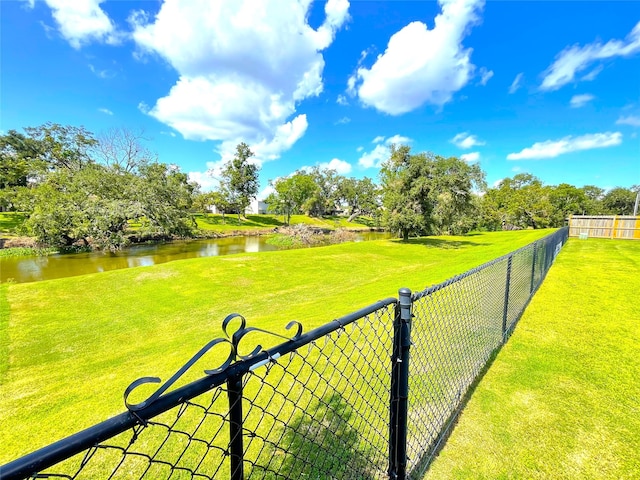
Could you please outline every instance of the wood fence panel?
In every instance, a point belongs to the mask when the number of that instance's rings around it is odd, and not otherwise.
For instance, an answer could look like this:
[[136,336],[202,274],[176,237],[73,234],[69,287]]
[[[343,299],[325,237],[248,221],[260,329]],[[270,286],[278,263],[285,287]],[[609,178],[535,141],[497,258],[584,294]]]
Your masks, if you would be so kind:
[[640,239],[640,217],[628,216],[603,215],[601,216],[571,216],[569,219],[569,236],[574,237],[612,238],[623,239]]

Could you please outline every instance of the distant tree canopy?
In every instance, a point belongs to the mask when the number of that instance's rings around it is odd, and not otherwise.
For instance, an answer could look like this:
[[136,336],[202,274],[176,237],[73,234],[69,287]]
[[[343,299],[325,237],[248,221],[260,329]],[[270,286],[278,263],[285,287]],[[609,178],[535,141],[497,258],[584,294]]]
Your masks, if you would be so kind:
[[454,157],[446,158],[429,153],[411,154],[410,147],[403,145],[395,146],[391,147],[389,159],[383,163],[380,173],[383,208],[383,222],[388,228],[406,240],[411,236],[437,233],[458,234],[467,232],[476,225],[474,220],[476,207],[473,197],[473,191],[485,188],[484,174],[478,165],[470,165],[463,161]]
[[142,143],[144,139],[141,134],[124,129],[113,131],[99,140],[83,128],[48,123],[39,127],[26,128],[24,135],[13,130],[0,137],[0,208],[24,210],[28,216],[24,226],[25,233],[35,237],[41,243],[54,246],[91,245],[105,249],[116,249],[128,243],[127,233],[133,223],[139,224],[137,232],[139,236],[158,236],[189,235],[194,225],[189,213],[197,186],[188,182],[187,176],[175,167],[153,161],[154,157]]
[[348,214],[348,221],[352,221],[359,215],[365,215],[375,217],[379,215],[380,205],[380,189],[370,178],[357,179],[352,177],[348,178],[340,175],[334,170],[315,167],[309,170],[297,171],[287,177],[282,177],[270,182],[273,192],[265,201],[273,213],[282,214],[285,218],[285,223],[289,223],[291,215],[304,213],[316,217],[344,213]]
[[[187,236],[194,233],[193,211],[206,212],[214,205],[218,212],[243,214],[259,190],[259,166],[251,160],[254,154],[246,143],[238,143],[234,157],[223,166],[217,191],[203,193],[175,166],[159,163],[156,156],[146,145],[147,139],[142,130],[113,129],[97,137],[82,127],[46,123],[37,127],[25,128],[23,133],[12,130],[0,136],[0,210],[20,210],[27,214],[23,232],[43,243],[54,246],[90,245],[105,249],[118,249],[133,238]],[[531,174],[523,173],[502,180],[493,188],[487,189],[484,173],[477,164],[470,164],[455,157],[446,158],[429,152],[414,154],[407,145],[393,145],[379,173],[379,184],[368,178],[347,178],[332,170],[316,167],[303,169],[269,182],[274,192],[266,199],[270,212],[283,215],[287,225],[294,214],[305,214],[318,217],[341,214],[352,221],[359,216],[368,216],[403,238],[428,234],[463,234],[473,229],[538,228],[562,226],[569,215],[632,214],[640,184],[627,188],[617,187],[607,191],[591,184],[580,188],[566,183],[550,186]]]
[[536,177],[527,173],[522,173],[501,181],[497,187],[489,189],[481,199],[482,224],[485,229],[494,230],[502,228],[505,224],[519,228],[561,227],[570,215],[603,215],[607,214],[626,215],[632,214],[636,196],[635,186],[630,189],[618,187],[607,192],[596,186],[588,185],[580,188],[564,183],[554,186],[545,185]]

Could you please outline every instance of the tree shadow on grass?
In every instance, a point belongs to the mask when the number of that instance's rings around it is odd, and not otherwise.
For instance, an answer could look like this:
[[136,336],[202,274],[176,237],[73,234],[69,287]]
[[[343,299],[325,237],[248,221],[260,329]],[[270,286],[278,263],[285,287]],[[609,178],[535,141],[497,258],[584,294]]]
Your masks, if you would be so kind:
[[247,221],[242,224],[252,226],[280,226],[284,225],[284,222],[274,217],[263,215],[247,215],[246,217]]
[[453,240],[449,240],[438,238],[410,238],[409,240],[405,241],[401,239],[394,239],[391,241],[398,243],[412,245],[422,245],[429,248],[446,249],[458,249],[466,247],[482,247],[492,245],[488,243],[478,243],[471,241]]
[[[327,395],[313,408],[297,415],[287,426],[281,444],[285,456],[278,467],[274,478],[300,479],[339,479],[372,480],[379,478],[387,466],[376,465],[362,448],[363,435],[354,426],[354,412],[351,406],[346,403],[338,393]],[[282,450],[273,452],[274,456],[283,455]]]

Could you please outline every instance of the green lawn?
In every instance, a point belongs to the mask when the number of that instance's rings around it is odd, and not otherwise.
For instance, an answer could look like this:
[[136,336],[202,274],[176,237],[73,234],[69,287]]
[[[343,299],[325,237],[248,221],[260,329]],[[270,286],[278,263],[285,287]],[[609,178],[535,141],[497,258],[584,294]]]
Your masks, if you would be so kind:
[[[204,215],[200,214],[195,216],[198,228],[207,231],[216,231],[222,233],[233,231],[262,230],[271,229],[285,225],[283,216],[279,215],[264,214],[256,215],[248,215],[244,218],[239,220],[237,215],[225,215],[224,220],[221,214],[210,214]],[[304,224],[316,227],[330,229],[340,228],[359,229],[367,228],[375,226],[370,218],[360,217],[356,218],[354,222],[348,222],[347,218],[335,216],[319,218],[302,215],[292,215],[290,221],[290,225],[300,224]]]
[[501,351],[473,394],[448,442],[426,475],[427,479],[638,479],[640,473],[640,242],[590,239],[583,242],[573,238],[563,250],[520,321],[513,336]]
[[399,286],[421,289],[542,237],[551,231],[498,232],[468,236],[415,239],[407,244],[387,240],[343,244],[317,248],[195,259],[57,280],[0,286],[0,352],[2,356],[0,364],[0,464],[123,411],[122,393],[130,382],[141,376],[155,375],[166,379],[206,342],[221,335],[220,322],[228,313],[238,311],[248,319],[249,324],[284,333],[284,324],[293,319],[301,321],[307,330],[383,298],[396,295]]
[[15,234],[18,227],[21,226],[25,219],[26,218],[24,213],[14,212],[0,212],[0,237],[11,235]]

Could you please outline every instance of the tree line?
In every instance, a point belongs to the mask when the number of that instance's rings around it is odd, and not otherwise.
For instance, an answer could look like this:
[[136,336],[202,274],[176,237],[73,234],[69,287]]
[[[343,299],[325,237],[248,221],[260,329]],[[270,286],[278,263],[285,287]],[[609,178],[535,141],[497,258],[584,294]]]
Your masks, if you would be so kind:
[[[223,214],[234,213],[241,217],[259,190],[259,167],[250,161],[254,154],[245,143],[238,144],[234,157],[225,164],[219,179],[219,188],[212,192],[202,192],[177,166],[161,163],[145,145],[144,132],[125,129],[113,129],[99,136],[79,127],[48,123],[41,126],[25,128],[23,133],[12,130],[0,136],[0,210],[15,210],[27,213],[23,231],[43,244],[54,246],[88,245],[105,249],[118,249],[133,239],[193,236],[196,232],[194,213],[207,211],[212,205]],[[495,188],[487,188],[485,174],[478,164],[469,164],[456,157],[444,157],[428,152],[414,154],[407,145],[390,146],[388,159],[382,164],[377,182],[370,178],[347,178],[334,171],[316,167],[297,171],[288,176],[269,181],[273,191],[265,200],[271,213],[282,215],[288,224],[292,215],[303,214],[318,217],[341,214],[352,220],[359,216],[368,217],[406,240],[411,236],[434,234],[463,234],[475,229],[538,228],[561,226],[569,214],[631,214],[639,187],[615,188],[609,191],[590,185],[579,188],[565,183],[554,186],[545,185],[533,175],[524,173],[502,180]]]

